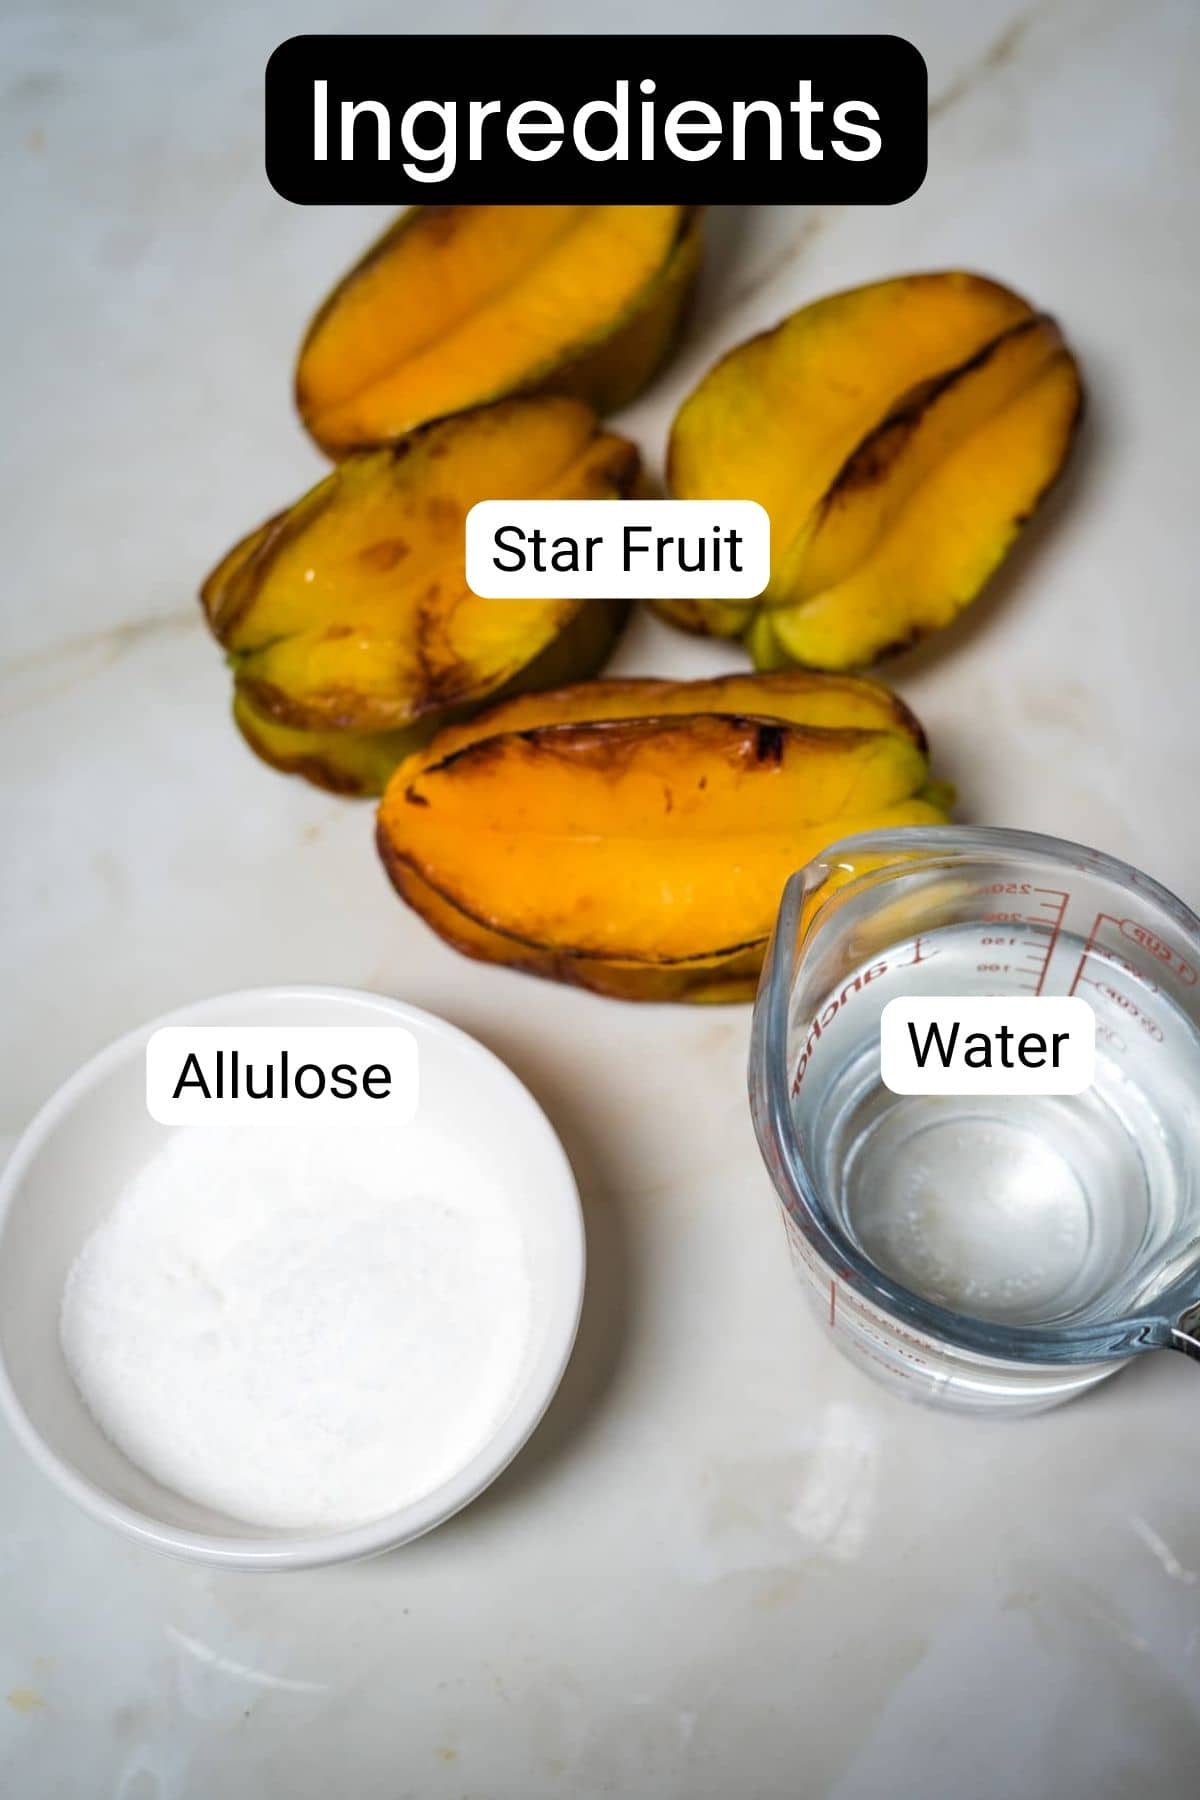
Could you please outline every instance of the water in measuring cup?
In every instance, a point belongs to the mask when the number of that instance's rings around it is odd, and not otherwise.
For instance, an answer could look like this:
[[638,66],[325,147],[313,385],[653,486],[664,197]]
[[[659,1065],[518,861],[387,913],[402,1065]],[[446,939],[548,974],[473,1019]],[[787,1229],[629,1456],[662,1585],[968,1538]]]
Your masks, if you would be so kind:
[[[878,1022],[884,1003],[902,994],[984,994],[1004,991],[993,973],[981,973],[979,928],[953,925],[888,951],[886,976],[867,981],[848,976],[817,1016],[830,1020],[814,1041],[807,1022],[797,1022],[793,1045],[803,1077],[793,1095],[794,1120],[813,1171],[841,1227],[876,1266],[925,1299],[984,1320],[1028,1326],[1085,1322],[1120,1316],[1162,1289],[1193,1247],[1200,1225],[1188,1150],[1200,1140],[1200,1035],[1184,1014],[1122,963],[1108,983],[1103,955],[1092,950],[1081,992],[1097,1013],[1097,1065],[1093,1087],[1078,1096],[897,1096],[881,1085]],[[1045,956],[1045,934],[1006,925],[1016,945],[1011,961],[1022,962],[1021,948]],[[1086,946],[1065,932],[1058,941],[1056,967],[1075,968]]]

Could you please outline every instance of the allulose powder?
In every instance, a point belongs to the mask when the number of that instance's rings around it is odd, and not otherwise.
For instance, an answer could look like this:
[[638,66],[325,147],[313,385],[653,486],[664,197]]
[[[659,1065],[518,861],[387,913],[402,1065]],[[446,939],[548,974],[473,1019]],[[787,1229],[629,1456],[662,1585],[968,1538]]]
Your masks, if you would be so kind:
[[121,1197],[77,1257],[64,1291],[60,1334],[67,1362],[84,1400],[103,1431],[134,1462],[168,1488],[245,1522],[285,1529],[331,1528],[370,1521],[426,1494],[464,1465],[486,1443],[513,1398],[530,1329],[530,1287],[520,1224],[509,1198],[466,1151],[415,1127],[387,1145],[369,1135],[187,1129],[176,1132]]

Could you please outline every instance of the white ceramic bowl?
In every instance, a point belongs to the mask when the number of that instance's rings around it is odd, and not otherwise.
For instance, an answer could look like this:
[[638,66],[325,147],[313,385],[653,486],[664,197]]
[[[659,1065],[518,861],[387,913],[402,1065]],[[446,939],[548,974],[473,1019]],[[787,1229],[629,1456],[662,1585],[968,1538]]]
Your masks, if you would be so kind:
[[[490,1484],[528,1440],[560,1381],[573,1345],[582,1300],[585,1254],[581,1210],[571,1169],[547,1117],[515,1075],[489,1051],[461,1031],[417,1008],[361,991],[297,986],[245,991],[205,1000],[145,1025],[110,1045],[74,1074],[39,1112],[16,1147],[0,1182],[0,1407],[34,1460],[71,1497],[94,1516],[147,1545],[193,1560],[248,1569],[305,1568],[368,1556],[407,1542],[449,1518]],[[293,1025],[407,1025],[420,1049],[421,1121],[436,1127],[440,1120],[469,1148],[484,1156],[520,1211],[530,1267],[533,1327],[512,1404],[490,1440],[456,1475],[419,1500],[363,1526],[303,1534],[250,1527],[168,1491],[133,1465],[100,1431],[75,1390],[60,1347],[59,1314],[65,1276],[84,1241],[165,1135],[145,1109],[144,1048],[150,1033],[162,1024]]]

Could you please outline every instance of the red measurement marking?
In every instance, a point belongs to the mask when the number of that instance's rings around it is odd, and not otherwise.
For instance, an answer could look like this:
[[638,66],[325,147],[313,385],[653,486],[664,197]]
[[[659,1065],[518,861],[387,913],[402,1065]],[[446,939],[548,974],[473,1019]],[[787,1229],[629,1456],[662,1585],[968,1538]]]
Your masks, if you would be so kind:
[[836,1324],[836,1313],[837,1293],[835,1280],[830,1280],[829,1325],[831,1330],[835,1328]]
[[1122,935],[1137,944],[1158,960],[1166,964],[1189,986],[1194,986],[1198,978],[1195,968],[1153,933],[1134,919],[1123,918],[1116,922]]
[[1101,927],[1106,923],[1118,923],[1111,915],[1097,912],[1080,956],[1077,968],[1068,992],[1069,996],[1075,994],[1081,982],[1085,979],[1084,972],[1088,959],[1098,943]]
[[1036,888],[1035,892],[1044,896],[1039,905],[1049,913],[1050,934],[1042,960],[1041,967],[1033,993],[1041,996],[1051,960],[1058,943],[1070,896],[1066,891]]
[[[1124,922],[1116,917],[1101,912],[1096,915],[1084,946],[1069,992],[1073,996],[1081,985],[1090,985],[1136,1018],[1143,1030],[1158,1042],[1163,1041],[1163,1033],[1158,1023],[1146,1014],[1129,998],[1107,983],[1084,975],[1088,960],[1098,948],[1102,926],[1109,925],[1122,929]],[[1110,950],[1108,954],[1115,962],[1137,978],[1142,978],[1139,972]],[[1159,990],[1147,980],[1146,985],[1156,994]]]
[[[1020,991],[1038,995],[1043,992],[1050,963],[1058,943],[1070,899],[1068,891],[1040,887],[1027,883],[995,883],[973,890],[979,895],[1014,894],[1030,902],[1025,910],[989,911],[981,914],[980,922],[986,926],[1023,925],[1046,934],[1040,948],[1028,944],[1024,946],[1026,960],[1013,963],[998,962],[977,964],[977,973],[998,976],[1023,975],[1031,978],[1016,984]],[[983,934],[979,940],[981,948],[1015,948],[1020,941],[1017,937]]]

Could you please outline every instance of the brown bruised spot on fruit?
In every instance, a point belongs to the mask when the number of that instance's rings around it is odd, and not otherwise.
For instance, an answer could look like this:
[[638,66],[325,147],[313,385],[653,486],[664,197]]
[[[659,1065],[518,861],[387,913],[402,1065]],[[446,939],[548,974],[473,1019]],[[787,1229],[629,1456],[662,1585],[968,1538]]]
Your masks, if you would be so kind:
[[386,572],[396,566],[402,558],[408,554],[408,546],[403,539],[382,539],[372,545],[368,545],[360,554],[361,560],[367,567],[380,572]]
[[[578,401],[546,397],[508,401],[426,426],[401,445],[348,458],[314,490],[234,547],[204,585],[204,602],[210,624],[230,656],[243,704],[280,727],[307,733],[392,734],[420,724],[426,737],[437,724],[523,687],[554,686],[598,669],[621,628],[629,603],[570,600],[482,601],[466,585],[462,520],[475,501],[486,498],[617,498],[632,490],[640,461],[632,443],[599,427],[592,412]],[[306,771],[301,745],[288,750],[289,766]],[[251,742],[264,741],[252,720]]]
[[[849,727],[896,732],[908,738],[924,753],[927,747],[920,722],[899,697],[883,685],[863,677],[792,669],[769,675],[741,673],[691,681],[673,681],[650,677],[605,678],[523,695],[488,707],[464,723],[442,727],[427,753],[430,760],[443,760],[462,745],[506,732],[519,732],[550,724],[709,713],[778,720],[800,725],[841,729]],[[701,772],[701,787],[708,778]]]
[[672,431],[668,465],[671,490],[681,498],[756,498],[772,516],[772,572],[768,589],[740,623],[725,603],[659,602],[656,610],[686,629],[743,635],[759,668],[801,665],[838,670],[862,666],[950,622],[982,587],[1064,465],[1082,405],[1078,371],[1055,323],[999,284],[956,271],[873,284],[816,302],[720,360],[680,409]]
[[783,727],[776,725],[760,725],[757,729],[755,740],[755,759],[761,764],[782,762],[784,746],[784,736]]
[[647,383],[673,344],[699,265],[700,208],[660,206],[479,206],[415,207],[402,217],[339,284],[317,314],[302,345],[295,379],[300,415],[316,441],[333,456],[395,438],[428,421],[515,393],[549,392],[579,397],[603,413],[626,403]]

